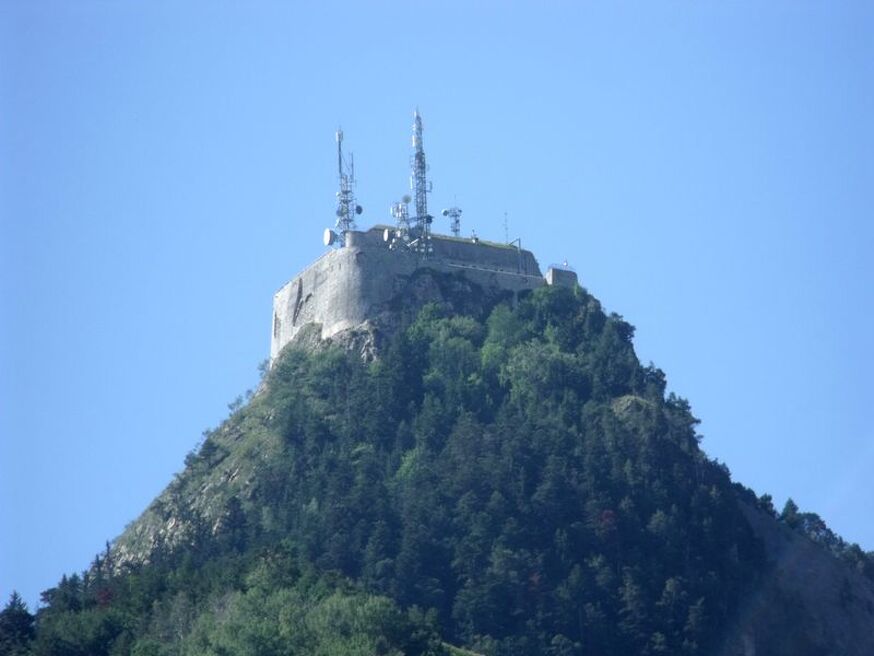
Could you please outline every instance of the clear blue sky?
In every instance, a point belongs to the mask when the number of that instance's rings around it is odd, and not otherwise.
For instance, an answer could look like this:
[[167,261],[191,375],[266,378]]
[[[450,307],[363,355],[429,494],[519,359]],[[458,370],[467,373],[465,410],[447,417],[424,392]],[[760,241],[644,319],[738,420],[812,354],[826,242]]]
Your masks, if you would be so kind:
[[407,190],[411,111],[420,106],[437,208],[456,202],[464,209],[462,229],[500,240],[503,217],[544,264],[568,258],[589,290],[637,327],[637,353],[667,371],[670,389],[688,398],[700,419],[706,452],[729,465],[736,480],[820,514],[846,538],[874,550],[874,381],[874,211],[874,4],[867,2],[547,2],[213,3],[1,0],[0,5],[0,596],[17,587],[31,604],[64,573],[79,571],[168,483],[204,430],[221,422],[228,402],[257,382],[257,365],[268,355],[272,294],[323,250],[320,232],[334,220],[334,129],[341,123],[356,161],[364,224],[389,221],[388,206]]

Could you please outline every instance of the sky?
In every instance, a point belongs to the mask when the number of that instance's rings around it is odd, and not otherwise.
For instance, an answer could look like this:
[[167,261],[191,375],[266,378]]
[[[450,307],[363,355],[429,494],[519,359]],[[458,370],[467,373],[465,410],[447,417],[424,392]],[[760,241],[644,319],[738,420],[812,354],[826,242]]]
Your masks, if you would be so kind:
[[874,409],[871,367],[874,362],[874,4],[867,2],[374,2],[370,3],[25,1],[0,0],[0,599],[16,588],[31,606],[64,574],[80,571],[169,483],[205,430],[221,423],[232,400],[258,383],[258,366],[269,354],[272,293],[324,251],[320,234],[334,223],[336,180],[334,131],[342,125],[347,150],[354,151],[362,226],[390,222],[389,205],[408,191],[412,110],[420,108],[432,183],[431,208],[462,207],[462,232],[496,240],[519,237],[545,266],[567,259],[589,291],[635,326],[637,355],[665,370],[670,390],[690,400],[708,454],[729,466],[733,478],[782,505],[789,496],[850,541],[874,551]]

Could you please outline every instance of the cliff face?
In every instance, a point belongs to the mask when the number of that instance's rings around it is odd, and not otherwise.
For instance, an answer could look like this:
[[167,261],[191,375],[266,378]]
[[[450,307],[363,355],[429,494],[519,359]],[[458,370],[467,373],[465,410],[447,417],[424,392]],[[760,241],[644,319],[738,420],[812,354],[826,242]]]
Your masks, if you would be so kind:
[[739,505],[756,536],[764,544],[768,565],[756,590],[745,599],[722,653],[726,656],[766,654],[770,656],[817,656],[821,655],[866,656],[874,653],[874,587],[872,581],[834,556],[805,536],[776,521],[773,517],[741,500]]

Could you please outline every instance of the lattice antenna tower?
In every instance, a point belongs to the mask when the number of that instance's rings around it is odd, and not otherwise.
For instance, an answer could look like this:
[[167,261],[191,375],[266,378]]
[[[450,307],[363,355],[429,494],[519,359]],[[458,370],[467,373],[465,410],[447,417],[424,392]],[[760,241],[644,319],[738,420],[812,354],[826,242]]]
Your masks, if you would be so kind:
[[452,233],[455,237],[459,237],[461,228],[460,225],[460,218],[462,211],[459,207],[455,206],[442,210],[442,215],[450,218],[450,228]]
[[363,212],[362,207],[356,203],[354,192],[356,183],[354,175],[354,157],[350,154],[348,164],[344,157],[342,147],[344,132],[339,128],[336,133],[338,166],[339,189],[336,195],[338,201],[336,227],[338,240],[340,245],[345,245],[345,233],[356,228],[355,217]]
[[411,161],[412,170],[411,185],[414,195],[416,215],[414,219],[414,245],[420,253],[426,254],[431,252],[431,224],[434,218],[428,214],[427,205],[427,194],[432,191],[431,183],[427,179],[427,165],[423,145],[423,126],[421,116],[417,109],[414,113],[414,118],[412,144],[414,149],[414,154]]

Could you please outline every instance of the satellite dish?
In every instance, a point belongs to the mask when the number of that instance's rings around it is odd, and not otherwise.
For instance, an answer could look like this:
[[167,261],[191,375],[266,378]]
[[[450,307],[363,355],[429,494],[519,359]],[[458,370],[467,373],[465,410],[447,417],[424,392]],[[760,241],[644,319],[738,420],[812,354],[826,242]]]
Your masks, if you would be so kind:
[[406,204],[410,203],[412,199],[410,195],[406,194],[401,198],[402,202]]
[[323,237],[323,242],[325,246],[332,246],[336,242],[337,238],[336,233],[332,230],[328,228],[324,230]]
[[447,209],[443,209],[442,211],[442,215],[444,216],[448,216],[449,212]]
[[363,210],[362,206],[358,205],[356,205],[355,210],[356,214],[360,215],[361,214],[363,213]]
[[384,241],[389,242],[391,239],[391,230],[387,228],[388,229],[385,229],[383,233],[383,237]]

